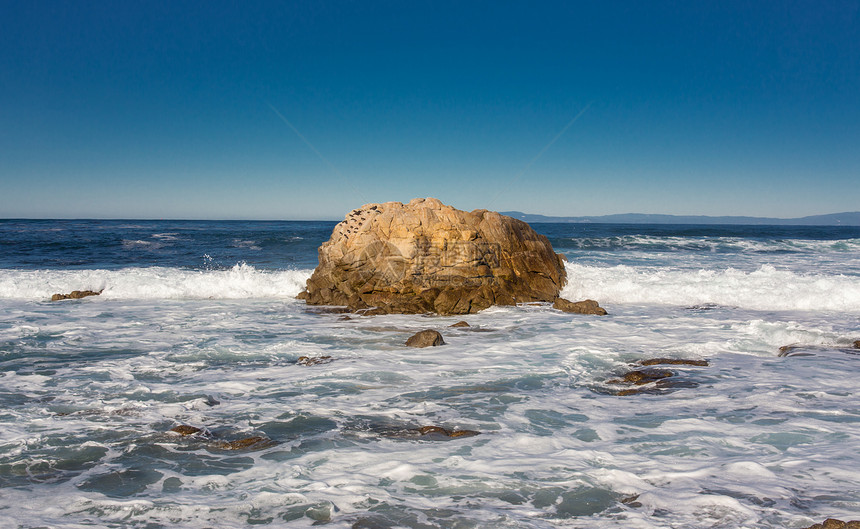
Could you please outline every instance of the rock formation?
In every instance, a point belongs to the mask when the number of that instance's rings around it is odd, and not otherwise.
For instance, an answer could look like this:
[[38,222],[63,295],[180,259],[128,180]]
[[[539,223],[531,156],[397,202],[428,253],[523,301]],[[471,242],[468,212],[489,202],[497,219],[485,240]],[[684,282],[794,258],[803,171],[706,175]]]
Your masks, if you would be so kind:
[[437,331],[429,329],[427,330],[421,331],[410,337],[404,344],[411,347],[421,348],[434,346],[445,345],[442,335]]
[[353,211],[334,228],[331,238],[320,247],[318,266],[299,297],[311,305],[341,305],[353,310],[372,309],[371,313],[414,313],[463,314],[476,312],[494,305],[511,305],[528,302],[554,302],[566,280],[564,258],[554,252],[547,238],[538,234],[524,222],[487,210],[461,211],[443,204],[437,199],[413,199],[407,205],[397,202],[366,205]]
[[846,522],[838,519],[828,518],[824,522],[810,526],[805,529],[860,529],[860,521],[854,520]]

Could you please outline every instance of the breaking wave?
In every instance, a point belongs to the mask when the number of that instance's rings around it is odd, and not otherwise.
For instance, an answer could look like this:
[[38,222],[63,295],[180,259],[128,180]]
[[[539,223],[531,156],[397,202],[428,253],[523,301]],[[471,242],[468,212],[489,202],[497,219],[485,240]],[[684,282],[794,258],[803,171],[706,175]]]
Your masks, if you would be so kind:
[[67,293],[74,290],[88,290],[101,291],[103,299],[226,299],[271,298],[294,298],[303,288],[312,270],[261,271],[248,264],[240,263],[227,270],[195,270],[167,267],[124,268],[117,270],[92,269],[86,270],[0,270],[0,299],[21,299],[38,300],[49,299],[54,293]]
[[691,305],[714,304],[757,310],[823,310],[860,312],[860,278],[853,276],[802,273],[778,269],[771,265],[763,265],[752,271],[743,271],[731,268],[719,270],[681,270],[664,267],[636,267],[621,265],[604,267],[567,263],[568,283],[561,294],[568,299],[596,298],[603,304],[619,303],[675,305]]

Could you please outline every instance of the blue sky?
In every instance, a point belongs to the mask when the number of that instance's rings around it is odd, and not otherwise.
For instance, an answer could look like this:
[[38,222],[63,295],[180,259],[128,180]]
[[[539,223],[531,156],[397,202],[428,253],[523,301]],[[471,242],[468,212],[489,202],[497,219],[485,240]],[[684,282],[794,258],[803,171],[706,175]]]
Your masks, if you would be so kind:
[[556,215],[595,215],[625,212],[789,217],[860,210],[860,2],[443,2],[226,2],[0,1],[0,217],[336,219],[363,203],[433,196],[462,209],[484,208]]

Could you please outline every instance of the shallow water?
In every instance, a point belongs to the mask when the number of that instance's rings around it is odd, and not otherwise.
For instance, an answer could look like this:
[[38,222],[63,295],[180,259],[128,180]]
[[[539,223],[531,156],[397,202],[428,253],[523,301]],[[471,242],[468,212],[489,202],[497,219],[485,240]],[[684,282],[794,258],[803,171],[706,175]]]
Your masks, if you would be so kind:
[[[836,230],[814,239],[805,232],[744,233],[708,233],[721,249],[713,251],[685,226],[672,233],[627,233],[632,227],[592,227],[586,234],[564,225],[537,225],[569,259],[567,298],[598,298],[611,314],[603,317],[564,314],[542,305],[490,309],[464,318],[399,315],[364,317],[314,311],[294,299],[313,265],[276,265],[259,241],[275,236],[279,253],[297,252],[289,263],[307,263],[332,226],[282,223],[274,236],[268,223],[217,224],[216,235],[152,223],[132,239],[150,241],[158,234],[186,234],[192,241],[170,240],[136,266],[128,256],[116,264],[102,254],[75,257],[92,265],[45,265],[5,257],[0,284],[0,527],[244,527],[251,525],[303,527],[326,521],[330,527],[500,527],[523,528],[804,527],[828,517],[856,520],[860,502],[855,469],[860,467],[860,405],[856,401],[860,330],[860,251],[857,234]],[[613,383],[640,360],[658,357],[708,360],[709,366],[663,366],[674,374],[671,385],[633,387],[647,392],[618,396],[628,386]],[[427,327],[442,331],[447,345],[428,349],[405,348],[406,337]],[[49,303],[51,293],[104,288],[100,297]],[[419,435],[417,428],[428,425],[481,432],[476,436]],[[94,221],[86,230],[109,232],[108,245],[123,245],[114,225]],[[200,434],[183,437],[168,431],[179,424],[202,428]],[[252,437],[268,440],[232,451],[227,443]],[[646,247],[615,244],[615,238],[648,239]],[[297,362],[302,356],[328,360],[309,367]],[[760,248],[789,244],[800,249],[772,252]],[[465,329],[447,327],[463,318],[473,326]],[[780,346],[803,345],[780,358]],[[308,242],[290,251],[292,236]],[[211,260],[240,259],[213,267]],[[4,248],[16,243],[4,232]]]

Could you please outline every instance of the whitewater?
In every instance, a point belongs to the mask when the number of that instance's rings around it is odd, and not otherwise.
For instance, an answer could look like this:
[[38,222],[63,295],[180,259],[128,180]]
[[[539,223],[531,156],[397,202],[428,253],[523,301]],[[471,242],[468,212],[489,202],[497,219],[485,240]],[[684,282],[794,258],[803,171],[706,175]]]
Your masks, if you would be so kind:
[[[829,518],[860,519],[860,405],[856,400],[860,331],[860,228],[534,224],[568,260],[564,298],[597,300],[611,313],[604,317],[565,314],[540,304],[494,308],[462,317],[409,315],[359,316],[312,308],[295,299],[316,264],[316,248],[331,234],[331,222],[58,221],[0,221],[0,527],[308,527],[312,525],[352,528],[683,528],[802,528]],[[617,379],[653,358],[706,360],[707,366],[668,366],[675,384],[622,396]],[[442,332],[446,346],[416,350],[402,345],[412,333],[429,328]],[[423,425],[481,432],[471,437],[421,436],[414,432]],[[100,296],[51,303],[51,294],[96,290]],[[253,437],[265,442],[230,450],[229,443]],[[201,429],[186,437],[169,431],[180,424]],[[472,327],[449,327],[464,318]]]

